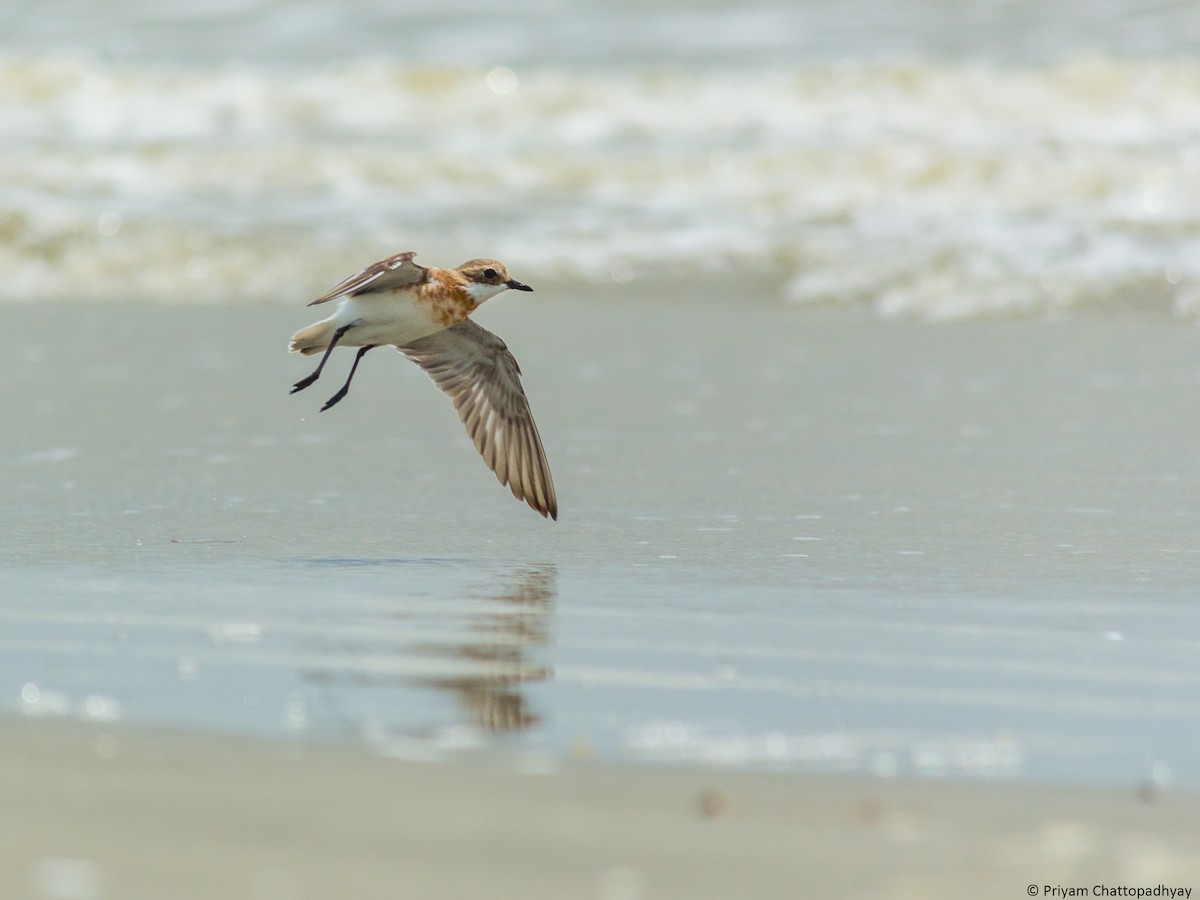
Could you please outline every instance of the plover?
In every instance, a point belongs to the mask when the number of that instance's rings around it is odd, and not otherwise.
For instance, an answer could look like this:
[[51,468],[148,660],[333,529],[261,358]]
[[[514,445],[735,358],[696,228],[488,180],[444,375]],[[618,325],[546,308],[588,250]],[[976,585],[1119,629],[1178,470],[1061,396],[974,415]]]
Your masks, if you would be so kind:
[[484,301],[507,289],[533,291],[529,286],[510,278],[503,263],[489,259],[472,259],[453,269],[420,266],[413,261],[415,252],[403,252],[380,261],[351,276],[308,306],[339,300],[333,315],[293,334],[288,349],[306,355],[324,352],[316,369],[293,386],[291,394],[308,387],[317,380],[335,346],[359,346],[345,384],[320,408],[324,412],[342,400],[347,394],[359,363],[370,348],[391,344],[419,366],[452,401],[477,450],[502,484],[544,517],[557,518],[557,503],[552,478],[540,437],[520,380],[520,368],[502,340],[468,318]]

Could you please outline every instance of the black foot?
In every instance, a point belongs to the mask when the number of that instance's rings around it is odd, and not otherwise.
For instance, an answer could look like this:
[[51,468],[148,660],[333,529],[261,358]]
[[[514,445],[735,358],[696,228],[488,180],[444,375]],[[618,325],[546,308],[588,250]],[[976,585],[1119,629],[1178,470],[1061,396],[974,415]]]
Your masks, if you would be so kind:
[[295,383],[289,393],[293,394],[308,387],[316,381],[319,375],[319,372],[315,372],[305,378]]
[[327,400],[325,404],[321,407],[320,412],[326,411],[342,400],[347,394],[347,390],[343,388]]

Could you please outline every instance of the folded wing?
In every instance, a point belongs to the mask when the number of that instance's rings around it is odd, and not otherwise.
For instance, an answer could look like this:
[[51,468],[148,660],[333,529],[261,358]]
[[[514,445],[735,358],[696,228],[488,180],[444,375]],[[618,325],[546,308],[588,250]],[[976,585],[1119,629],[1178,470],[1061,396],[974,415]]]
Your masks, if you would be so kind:
[[476,448],[502,484],[507,485],[514,495],[542,515],[557,519],[557,503],[552,478],[540,437],[521,383],[518,364],[501,339],[468,319],[452,327],[398,348],[410,359],[421,366],[439,388],[451,398]]
[[414,263],[415,252],[410,251],[393,255],[370,266],[344,280],[326,294],[307,304],[313,306],[346,296],[370,292],[390,290],[397,287],[424,282],[428,276],[427,268]]

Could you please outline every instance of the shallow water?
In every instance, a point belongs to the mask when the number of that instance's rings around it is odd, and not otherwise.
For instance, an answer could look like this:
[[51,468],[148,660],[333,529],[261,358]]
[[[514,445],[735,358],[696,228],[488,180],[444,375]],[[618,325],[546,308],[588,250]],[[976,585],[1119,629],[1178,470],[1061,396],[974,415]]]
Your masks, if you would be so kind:
[[945,592],[746,588],[690,574],[677,578],[541,564],[363,558],[184,566],[171,572],[74,569],[5,570],[1,680],[9,686],[6,707],[29,714],[322,739],[359,739],[383,754],[433,760],[480,746],[658,762],[687,762],[802,771],[1021,777],[1055,781],[1197,783],[1195,635],[1200,614],[1190,602],[1095,594],[1060,585],[1005,598]]
[[1195,331],[1153,316],[945,326],[881,321],[855,314],[589,296],[564,304],[550,288],[480,313],[517,354],[555,473],[563,517],[549,524],[515,502],[479,463],[445,400],[397,353],[367,360],[351,396],[332,413],[317,415],[325,383],[290,398],[286,389],[310,363],[282,353],[283,339],[307,314],[265,307],[11,306],[16,342],[0,447],[6,539],[0,553],[0,707],[30,713],[367,742],[381,753],[429,758],[480,745],[638,760],[704,761],[798,770],[990,775],[1131,784],[1149,779],[1197,785],[1196,648],[1200,639],[1197,455]]

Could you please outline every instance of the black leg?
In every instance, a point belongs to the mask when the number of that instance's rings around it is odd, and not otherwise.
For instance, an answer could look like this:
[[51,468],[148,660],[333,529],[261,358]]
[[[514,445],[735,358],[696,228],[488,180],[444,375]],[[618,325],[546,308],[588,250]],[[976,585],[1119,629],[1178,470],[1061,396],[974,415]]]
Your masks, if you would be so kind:
[[345,383],[340,390],[327,401],[319,411],[323,412],[329,409],[345,397],[348,392],[350,385],[359,364],[365,353],[376,345],[367,345],[360,348],[356,356],[349,374]]
[[288,392],[293,394],[308,387],[318,379],[325,364],[328,359],[330,354],[347,331],[354,326],[350,325],[346,325],[339,328],[334,332],[334,336],[321,359],[316,369],[308,376],[294,384],[290,392]]

